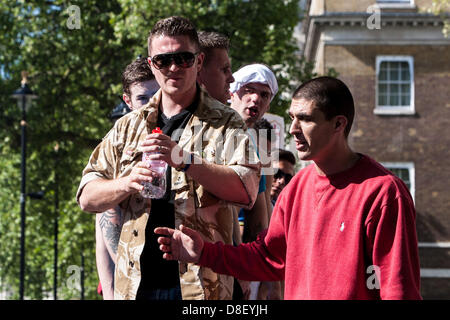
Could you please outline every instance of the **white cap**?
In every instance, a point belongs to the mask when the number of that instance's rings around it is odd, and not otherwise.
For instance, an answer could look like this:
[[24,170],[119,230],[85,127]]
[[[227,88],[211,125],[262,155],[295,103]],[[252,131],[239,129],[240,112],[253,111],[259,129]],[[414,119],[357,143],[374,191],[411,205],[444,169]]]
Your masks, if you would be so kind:
[[243,67],[234,73],[233,74],[235,81],[230,84],[230,92],[233,93],[238,91],[242,87],[250,83],[260,83],[268,85],[272,93],[271,101],[278,91],[278,86],[276,78],[274,74],[267,66],[260,64],[251,64]]

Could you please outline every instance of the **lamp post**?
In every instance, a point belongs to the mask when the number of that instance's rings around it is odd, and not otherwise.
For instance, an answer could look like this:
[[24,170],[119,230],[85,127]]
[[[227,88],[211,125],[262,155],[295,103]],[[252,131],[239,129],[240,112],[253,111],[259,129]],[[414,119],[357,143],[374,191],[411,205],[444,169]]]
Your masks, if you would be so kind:
[[[58,256],[58,230],[59,208],[59,185],[58,166],[55,166],[55,186],[54,205],[55,209],[54,218],[54,275],[53,292],[54,300],[57,300],[57,278]],[[55,154],[55,160],[58,165],[59,161],[59,144],[57,143],[54,148]]]
[[22,112],[22,119],[20,123],[21,127],[21,190],[20,199],[21,221],[20,260],[20,285],[19,292],[20,300],[24,300],[24,289],[25,267],[25,219],[26,215],[25,211],[26,193],[26,121],[26,112],[33,99],[37,98],[27,84],[27,73],[23,70],[22,75],[21,87],[14,91],[12,97],[16,99],[19,107]]

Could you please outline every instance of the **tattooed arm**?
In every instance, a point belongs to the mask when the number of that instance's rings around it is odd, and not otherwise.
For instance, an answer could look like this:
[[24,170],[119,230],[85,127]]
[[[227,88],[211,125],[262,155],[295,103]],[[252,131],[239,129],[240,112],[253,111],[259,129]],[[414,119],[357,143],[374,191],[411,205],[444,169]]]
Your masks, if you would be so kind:
[[114,274],[116,257],[118,244],[122,226],[122,220],[120,208],[118,206],[116,209],[112,209],[96,215],[96,252],[97,268],[103,291],[103,296],[106,301],[114,298]]
[[115,264],[117,251],[122,225],[122,217],[121,212],[119,206],[114,209],[110,209],[100,214],[98,214],[99,218],[99,223],[103,236],[106,247],[112,259]]
[[100,225],[100,214],[96,214],[96,225],[95,229],[96,235],[96,257],[97,269],[102,289],[103,298],[106,300],[110,300],[114,299],[114,271],[115,265],[106,247],[106,246]]

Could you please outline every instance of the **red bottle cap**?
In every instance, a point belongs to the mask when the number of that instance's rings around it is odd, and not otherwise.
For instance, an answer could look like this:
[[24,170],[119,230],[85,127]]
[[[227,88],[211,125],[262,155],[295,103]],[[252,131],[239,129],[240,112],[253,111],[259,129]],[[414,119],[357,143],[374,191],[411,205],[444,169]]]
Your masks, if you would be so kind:
[[162,134],[162,132],[160,128],[158,127],[157,127],[151,131],[153,132],[151,133],[158,133]]

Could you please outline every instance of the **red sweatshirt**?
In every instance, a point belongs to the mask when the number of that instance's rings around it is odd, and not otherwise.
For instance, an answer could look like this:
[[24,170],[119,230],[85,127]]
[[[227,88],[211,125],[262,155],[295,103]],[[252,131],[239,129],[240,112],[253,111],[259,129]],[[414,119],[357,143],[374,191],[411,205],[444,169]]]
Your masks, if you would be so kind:
[[319,176],[313,164],[301,170],[281,193],[275,206],[268,231],[260,234],[256,241],[236,247],[219,243],[205,243],[199,264],[212,268],[216,273],[229,274],[244,280],[274,281],[285,279],[285,299],[421,299],[419,289],[420,277],[414,204],[405,184],[379,164],[362,154],[360,159],[353,168],[331,176]]

